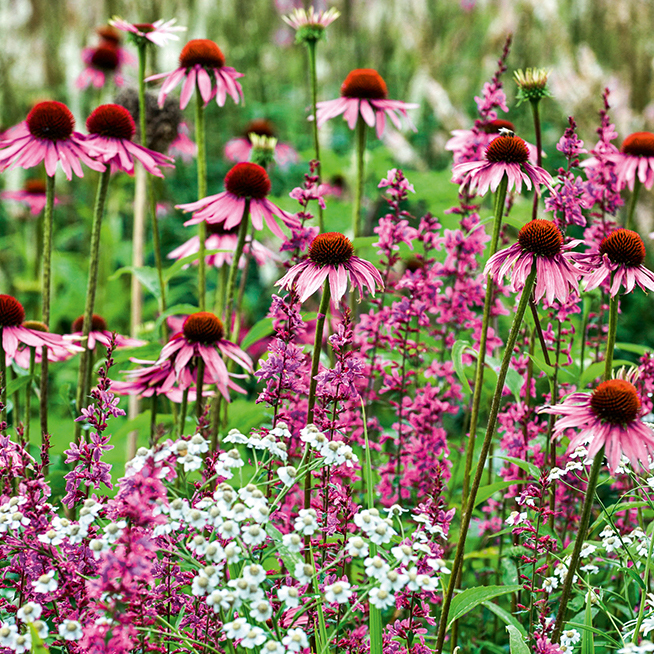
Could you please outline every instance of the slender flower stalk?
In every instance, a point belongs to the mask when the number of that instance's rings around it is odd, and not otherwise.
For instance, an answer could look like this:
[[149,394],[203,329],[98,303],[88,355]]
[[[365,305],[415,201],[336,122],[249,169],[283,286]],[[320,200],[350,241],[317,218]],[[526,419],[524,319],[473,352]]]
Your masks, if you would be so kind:
[[[486,283],[487,281],[478,356],[477,361],[470,419],[470,423],[462,492],[462,507],[466,508],[472,464],[473,460],[481,396],[484,376],[488,330],[490,323],[490,314],[494,289],[494,284],[491,276],[487,274]],[[495,195],[493,232],[490,245],[489,256],[493,256],[497,250],[507,190],[508,179],[505,175]]]
[[[312,109],[314,117],[317,111],[317,80],[316,57],[316,49],[317,39],[307,40],[307,49],[309,60],[311,87]],[[314,144],[315,160],[317,163],[316,174],[318,177],[318,186],[321,182],[321,167],[320,150],[319,133],[317,121],[313,120],[312,127]],[[321,234],[324,230],[323,208],[319,202],[318,209],[318,217],[319,231]]]
[[629,204],[628,211],[625,217],[624,227],[627,229],[632,229],[634,222],[635,209],[642,184],[639,178],[635,177],[634,181],[634,185]]
[[229,272],[226,288],[226,296],[223,319],[225,325],[226,337],[229,338],[231,333],[232,323],[231,317],[237,309],[234,305],[234,300],[236,285],[236,278],[240,259],[243,251],[248,230],[250,213],[250,201],[246,200],[242,218],[239,226],[238,239],[234,253],[234,257]]
[[363,118],[359,116],[356,128],[356,145],[357,167],[357,180],[355,200],[353,207],[352,229],[354,238],[361,236],[361,208],[364,188],[365,170],[365,155],[367,135],[367,125]]
[[[49,327],[50,314],[51,272],[53,226],[53,214],[55,194],[55,174],[46,177],[46,202],[44,214],[43,233],[43,260],[42,283],[42,322]],[[48,397],[48,363],[47,348],[43,345],[41,360],[40,399],[40,424],[42,436],[48,433],[47,407]]]
[[504,384],[522,322],[523,317],[529,301],[536,277],[536,266],[534,262],[531,271],[525,282],[507,341],[491,406],[486,433],[478,459],[477,467],[468,498],[464,509],[457,548],[447,589],[444,596],[435,651],[439,654],[443,653],[443,647],[447,631],[448,619],[451,604],[458,577],[462,569],[466,538],[472,517],[476,498],[480,485],[490,447],[495,433]]
[[[196,81],[196,131],[197,153],[197,174],[198,198],[201,199],[205,197],[207,193],[207,177],[206,144],[205,115],[204,101],[199,87]],[[199,307],[200,311],[204,311],[206,307],[206,263],[205,258],[206,244],[206,221],[199,222],[199,242],[198,285]],[[201,404],[201,393],[197,403]]]
[[[102,222],[112,168],[108,167],[100,176],[95,202],[92,226],[88,277],[86,298],[82,330],[82,334],[84,341],[84,349],[80,356],[76,402],[76,411],[79,416],[82,409],[86,404],[86,399],[89,391],[88,376],[91,351],[86,345],[86,340],[91,330],[97,285],[99,264],[99,248]],[[81,434],[81,423],[76,422],[75,435],[78,442]]]

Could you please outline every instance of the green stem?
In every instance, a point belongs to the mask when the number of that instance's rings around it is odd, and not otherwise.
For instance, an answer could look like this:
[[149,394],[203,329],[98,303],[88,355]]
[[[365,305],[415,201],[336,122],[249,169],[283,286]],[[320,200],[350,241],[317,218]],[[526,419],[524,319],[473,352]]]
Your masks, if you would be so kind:
[[[54,198],[55,194],[55,176],[46,176],[46,204],[44,213],[43,232],[43,261],[42,284],[42,322],[49,327],[50,315],[52,250]],[[48,364],[47,347],[43,345],[41,364],[40,397],[40,424],[42,435],[48,433],[47,405],[48,399]]]
[[180,438],[183,436],[186,419],[188,404],[188,400],[189,388],[186,388],[183,393],[182,400],[180,416],[179,429],[178,437]]
[[649,575],[651,566],[654,541],[654,539],[650,534],[650,540],[649,542],[647,560],[645,565],[644,580],[644,589],[641,595],[641,599],[640,604],[637,621],[632,641],[633,644],[637,646],[641,627],[644,618],[644,614],[646,603],[646,596],[649,585]]
[[613,363],[613,357],[616,338],[619,301],[619,297],[617,294],[610,299],[609,318],[606,351],[604,376],[604,380],[607,380],[611,378]]
[[225,329],[226,338],[230,338],[232,325],[232,317],[237,273],[239,261],[243,251],[247,234],[249,222],[249,200],[246,202],[239,229],[237,245],[233,255],[233,260],[230,269],[227,284],[227,291],[223,317],[223,321]]
[[355,200],[353,207],[353,216],[352,221],[353,237],[356,238],[361,235],[361,207],[363,196],[365,169],[365,156],[367,129],[367,125],[360,115],[357,120],[356,131],[357,165],[357,180]]
[[150,447],[153,448],[156,442],[155,436],[156,434],[156,429],[157,421],[156,423],[157,413],[157,401],[158,397],[156,392],[153,392],[151,399],[151,405],[150,428]]
[[[315,159],[318,163],[316,171],[318,178],[318,185],[321,181],[321,174],[320,151],[319,134],[317,122],[317,80],[316,57],[316,50],[317,42],[314,40],[306,41],[309,58],[309,62],[311,83],[311,90],[313,117],[312,121]],[[323,209],[318,202],[318,214],[319,234],[324,231]]]
[[486,461],[495,432],[505,381],[522,321],[529,301],[536,276],[536,267],[535,262],[525,283],[506,344],[494,394],[492,400],[488,423],[475,474],[463,514],[457,548],[448,586],[443,601],[436,647],[435,651],[439,654],[443,651],[443,646],[447,630],[449,611],[459,575],[462,569],[466,538],[474,509],[476,496],[479,489]]
[[3,328],[0,326],[0,376],[1,400],[3,405],[2,410],[0,413],[0,421],[6,422],[7,418],[7,379],[6,356],[3,341]]
[[[96,194],[91,234],[90,255],[86,298],[82,330],[84,351],[81,353],[78,372],[78,380],[76,400],[76,412],[79,416],[89,390],[87,382],[90,352],[88,345],[88,338],[92,325],[92,320],[97,288],[99,264],[99,250],[101,235],[101,229],[104,210],[111,173],[109,165],[106,170],[101,173]],[[75,422],[75,437],[78,442],[81,432],[81,422]]]
[[[313,422],[316,397],[317,382],[316,377],[318,373],[325,320],[329,311],[330,297],[331,297],[329,284],[327,281],[324,286],[317,318],[312,359],[309,396],[308,398],[307,425]],[[310,508],[311,483],[311,474],[307,473],[305,477],[304,494],[304,509]]]
[[196,390],[197,394],[196,399],[196,415],[198,419],[201,417],[204,409],[203,392],[205,364],[204,359],[200,356],[197,363],[197,373]]
[[[470,423],[462,492],[462,511],[466,505],[470,480],[470,476],[473,460],[481,396],[484,377],[488,330],[490,323],[490,314],[494,290],[494,285],[490,274],[487,278],[487,285],[484,306],[478,356],[477,361],[470,419]],[[495,254],[497,250],[509,178],[505,175],[502,179],[496,193],[494,205],[494,224],[489,253],[489,258]]]
[[[604,459],[604,445],[595,456],[590,473],[581,514],[580,524],[572,555],[568,566],[568,570],[559,601],[559,606],[552,638],[552,642],[558,643],[562,632],[567,607],[571,594],[572,586],[581,556],[581,551],[587,535],[599,473]],[[610,299],[609,326],[606,348],[605,367],[603,380],[607,382],[611,377],[614,351],[617,329],[617,322],[619,298],[617,294]]]
[[[197,171],[198,199],[204,198],[207,194],[207,176],[206,143],[205,116],[204,103],[199,89],[196,84],[196,131],[197,153]],[[199,305],[200,311],[205,311],[206,305],[206,263],[205,259],[206,239],[206,222],[202,221],[199,225],[199,244],[200,248],[199,252],[198,273],[199,274],[198,283]]]
[[[539,112],[539,100],[534,100],[529,104],[531,104],[533,116],[537,153],[537,164],[540,168],[542,165],[542,145],[541,126]],[[532,212],[532,220],[536,219],[538,211],[539,194],[535,192],[534,193]]]
[[25,440],[28,446],[30,441],[30,434],[31,402],[32,388],[34,381],[36,362],[36,347],[30,347],[29,377],[30,381],[26,387],[25,404]]
[[631,196],[627,214],[625,220],[624,227],[627,229],[631,229],[634,222],[635,209],[642,184],[637,176],[634,183],[634,188]]

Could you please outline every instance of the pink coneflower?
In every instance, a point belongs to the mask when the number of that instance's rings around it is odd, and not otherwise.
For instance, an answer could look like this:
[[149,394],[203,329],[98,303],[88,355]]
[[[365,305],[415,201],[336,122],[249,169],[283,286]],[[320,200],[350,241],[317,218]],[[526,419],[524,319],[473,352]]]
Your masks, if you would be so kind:
[[108,22],[114,27],[122,31],[128,32],[137,42],[142,41],[148,41],[158,46],[163,47],[171,40],[180,40],[175,32],[186,31],[186,27],[178,26],[173,26],[177,19],[172,19],[168,21],[161,19],[153,23],[138,23],[132,24],[118,17],[114,17]]
[[372,264],[354,255],[354,249],[350,240],[342,234],[335,232],[328,232],[317,236],[310,245],[308,258],[290,269],[284,277],[275,284],[287,290],[295,287],[301,303],[320,288],[328,277],[332,297],[337,303],[342,298],[347,288],[348,276],[352,286],[362,294],[363,287],[367,286],[374,297],[376,288],[383,289],[383,281],[380,273]]
[[98,106],[87,119],[86,127],[89,133],[87,144],[93,155],[103,162],[111,165],[112,171],[121,170],[130,174],[134,174],[134,161],[138,160],[148,172],[159,177],[164,177],[158,166],[174,167],[172,158],[134,143],[132,139],[135,133],[135,122],[127,109],[119,105],[112,104]]
[[640,420],[641,412],[641,402],[635,387],[628,381],[621,379],[613,379],[603,382],[591,393],[573,393],[561,404],[544,408],[540,411],[564,416],[555,423],[554,438],[565,435],[568,429],[579,429],[578,433],[570,440],[568,451],[572,452],[579,446],[588,444],[588,457],[594,458],[602,447],[606,447],[605,453],[612,473],[619,467],[623,453],[630,461],[635,469],[639,465],[647,469],[650,455],[654,455],[654,435],[651,429]]
[[[228,160],[236,162],[245,162],[249,160],[253,145],[251,139],[251,134],[272,138],[276,138],[275,130],[270,121],[263,119],[258,119],[250,122],[244,131],[244,137],[230,139],[225,146],[225,155]],[[277,142],[275,145],[274,154],[275,161],[281,166],[285,166],[299,161],[299,156],[295,149],[289,144]]]
[[105,166],[93,158],[83,135],[74,131],[74,118],[69,109],[62,103],[55,101],[45,101],[35,105],[24,122],[12,128],[10,136],[0,142],[0,165],[3,169],[16,167],[31,168],[45,161],[46,174],[53,177],[59,163],[69,181],[73,172],[80,177],[84,177],[80,162],[97,171],[105,171]]
[[537,271],[533,298],[538,301],[545,295],[548,303],[552,303],[555,298],[564,304],[572,293],[578,294],[578,283],[581,273],[571,264],[578,255],[569,251],[582,241],[576,240],[564,245],[562,233],[552,221],[541,219],[535,219],[523,226],[519,232],[517,243],[498,252],[489,259],[484,270],[485,275],[491,275],[497,284],[512,269],[511,276],[513,291],[519,291],[523,288],[535,262]]
[[[43,323],[39,321],[24,321],[21,326],[26,329],[48,335],[47,356],[49,362],[60,362],[68,360],[73,355],[84,350],[82,348],[69,342],[65,336],[61,336],[57,334],[50,334],[48,327]],[[35,362],[39,364],[42,360],[42,347],[31,347],[21,342],[12,358],[16,365],[26,370],[30,368],[31,350],[33,349],[35,356]]]
[[124,79],[120,71],[120,55],[117,48],[108,43],[104,43],[94,48],[85,48],[82,52],[82,58],[86,66],[77,78],[75,84],[78,89],[86,89],[90,84],[95,88],[101,88],[105,83],[107,76],[113,77],[114,83],[118,86],[124,85]]
[[350,129],[354,129],[360,115],[367,125],[371,127],[376,126],[377,137],[381,138],[385,128],[387,114],[398,130],[402,128],[401,116],[405,118],[411,129],[416,130],[407,113],[407,109],[417,108],[418,105],[387,99],[387,86],[382,77],[373,69],[357,69],[350,72],[341,86],[341,98],[317,103],[317,123],[319,128],[328,120],[342,114],[347,122]]
[[222,321],[211,312],[197,312],[186,319],[181,333],[174,336],[162,349],[157,365],[162,365],[167,361],[172,361],[175,378],[181,389],[185,389],[196,384],[197,364],[199,357],[204,361],[205,368],[203,380],[208,384],[215,384],[222,395],[229,401],[228,388],[245,392],[231,380],[224,362],[220,356],[226,356],[251,373],[253,369],[250,357],[238,347],[224,338],[224,329]]
[[[223,223],[207,225],[207,237],[205,241],[205,248],[207,252],[214,251],[220,251],[213,254],[208,254],[205,259],[207,265],[220,268],[224,265],[231,265],[238,240],[238,225],[227,231],[223,228]],[[278,255],[257,241],[247,237],[243,252],[245,256],[251,250],[253,259],[259,266],[263,265],[268,261],[279,261]],[[194,236],[183,244],[169,253],[168,258],[178,260],[199,253],[199,236]],[[243,268],[247,257],[241,256],[239,263],[239,268]],[[197,258],[192,264],[197,265]]]
[[[89,350],[93,350],[98,343],[103,346],[108,348],[114,336],[116,347],[120,348],[127,347],[140,347],[147,343],[141,340],[124,336],[108,330],[106,320],[100,315],[92,314],[91,329],[88,336],[87,346]],[[83,334],[82,330],[84,319],[83,315],[75,319],[72,324],[71,333],[67,337],[68,339],[78,341],[83,338]]]
[[187,227],[205,221],[209,224],[222,223],[224,229],[228,231],[241,223],[246,205],[249,201],[249,209],[254,229],[262,230],[264,221],[270,230],[281,239],[285,237],[274,216],[279,216],[287,227],[299,227],[299,221],[278,207],[266,198],[271,188],[270,180],[264,168],[254,163],[238,163],[225,176],[225,191],[190,204],[176,205],[177,208],[185,212],[194,212],[193,217],[184,223]]
[[[7,200],[11,200],[22,203],[29,208],[32,215],[39,215],[43,210],[46,203],[46,186],[44,180],[34,179],[30,179],[25,182],[23,190],[17,191],[4,191],[0,193],[0,198]],[[55,196],[54,205],[61,203]]]
[[[454,159],[454,163],[457,164],[463,161],[472,161],[472,155],[465,159],[461,158],[475,152],[482,154],[490,143],[501,135],[501,130],[515,131],[514,125],[510,121],[502,119],[496,119],[483,124],[479,129],[455,130],[451,132],[452,137],[445,143],[445,149],[453,152]],[[529,154],[529,160],[534,164],[537,160],[537,150],[536,146],[525,141]]]
[[[69,352],[82,351],[78,346],[68,343],[59,334],[49,334],[46,326],[39,323],[24,323],[25,312],[20,302],[10,295],[2,294],[0,298],[0,326],[2,333],[2,342],[4,351],[8,360],[14,359],[21,345],[40,349],[44,346],[60,354],[62,350]],[[29,364],[29,353],[26,360]]]
[[635,132],[624,139],[620,152],[606,154],[605,159],[615,164],[614,171],[617,177],[618,186],[621,190],[626,184],[632,192],[637,178],[647,189],[651,189],[654,184],[654,134],[647,132]]
[[632,291],[637,283],[643,290],[654,290],[654,273],[642,265],[645,260],[646,252],[644,244],[639,234],[631,230],[623,229],[617,229],[602,240],[598,251],[577,256],[577,262],[585,277],[587,291],[593,290],[602,284],[607,279],[611,280],[610,293],[612,297],[619,293],[621,286],[628,293]]
[[485,195],[489,188],[492,192],[496,191],[505,174],[508,179],[507,191],[515,187],[517,192],[521,192],[523,180],[528,189],[535,187],[536,192],[540,194],[540,184],[544,185],[550,188],[553,180],[547,171],[529,163],[529,150],[525,141],[515,135],[501,135],[490,143],[486,150],[485,160],[476,162],[469,162],[458,164],[453,167],[453,181],[461,181],[461,189],[468,187],[469,191],[478,195]]
[[127,65],[131,66],[136,64],[138,60],[126,48],[122,47],[122,39],[119,31],[115,29],[110,25],[105,25],[96,29],[96,32],[100,38],[100,45],[104,45],[112,47],[117,51],[120,66]]
[[326,11],[321,10],[317,13],[312,5],[308,10],[301,8],[296,8],[287,16],[282,16],[282,19],[295,30],[300,32],[308,28],[315,30],[318,39],[322,29],[327,27],[340,16],[340,12],[333,7]]
[[217,104],[223,107],[228,93],[237,105],[243,97],[241,85],[237,80],[244,75],[231,67],[225,66],[225,57],[216,43],[207,39],[195,39],[188,42],[183,48],[179,58],[180,67],[173,71],[148,77],[146,81],[165,79],[160,91],[158,99],[159,106],[163,107],[166,97],[178,84],[184,80],[180,98],[180,106],[183,110],[188,104],[197,86],[205,105],[209,103],[212,98],[216,97]]

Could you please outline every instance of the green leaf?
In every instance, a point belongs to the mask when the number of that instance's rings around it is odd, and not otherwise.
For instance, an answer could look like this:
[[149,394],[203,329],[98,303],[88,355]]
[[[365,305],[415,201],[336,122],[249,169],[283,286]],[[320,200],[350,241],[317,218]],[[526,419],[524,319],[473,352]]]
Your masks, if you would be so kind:
[[[526,461],[513,457],[497,455],[497,458],[507,461],[516,465],[523,470],[531,475],[535,479],[540,479],[541,475],[541,470],[535,465]],[[514,480],[512,483],[516,483]]]
[[[603,375],[605,364],[603,361],[591,364],[588,368],[585,369],[579,380],[578,389],[581,390],[585,388],[589,383]],[[613,368],[624,366],[633,366],[633,362],[622,359],[613,359]]]
[[271,318],[265,318],[260,320],[252,326],[240,344],[240,348],[246,351],[248,347],[274,332]]
[[117,279],[126,273],[130,273],[136,277],[140,283],[144,286],[159,300],[161,296],[161,292],[158,275],[156,268],[144,266],[145,267],[138,267],[129,266],[121,268],[108,278],[108,281],[112,281]]
[[355,250],[368,247],[372,247],[374,243],[379,241],[379,236],[370,236],[368,237],[357,237],[352,240],[352,245],[354,246]]
[[457,340],[452,347],[452,358],[453,366],[459,380],[466,391],[470,394],[471,390],[465,371],[462,357],[466,349],[472,349],[468,340]]
[[513,480],[511,481],[501,481],[479,488],[475,501],[475,506],[483,502],[492,496],[496,492],[520,483],[526,483],[527,480]]
[[267,533],[274,541],[276,551],[281,557],[287,569],[293,571],[298,563],[304,564],[304,558],[299,553],[291,552],[283,543],[283,537],[280,531],[272,524],[269,522],[265,524],[265,529]]
[[[177,260],[174,264],[164,271],[164,279],[167,283],[178,274],[184,267],[194,262],[199,260],[199,254],[197,252]],[[205,256],[208,256],[224,252],[231,252],[231,250],[226,250],[223,249],[219,250],[205,250]]]
[[637,344],[628,343],[620,342],[615,343],[615,349],[624,350],[622,351],[632,352],[641,356],[649,352],[652,352],[652,348],[645,346]]
[[506,628],[509,633],[509,642],[511,654],[530,654],[530,647],[527,645],[523,636],[515,626],[511,624],[506,626]]
[[525,639],[527,635],[524,628],[515,617],[499,605],[489,601],[486,601],[481,604],[487,609],[499,617],[505,624],[513,626]]
[[28,386],[32,380],[32,377],[29,375],[25,375],[12,379],[7,385],[7,395],[10,396]]
[[34,623],[28,623],[31,639],[31,654],[48,654],[49,650],[45,645],[39,634],[33,624]]
[[484,602],[506,594],[517,592],[523,588],[519,585],[511,586],[492,586],[472,588],[467,589],[454,597],[451,604],[448,625],[448,630],[453,623],[474,608]]

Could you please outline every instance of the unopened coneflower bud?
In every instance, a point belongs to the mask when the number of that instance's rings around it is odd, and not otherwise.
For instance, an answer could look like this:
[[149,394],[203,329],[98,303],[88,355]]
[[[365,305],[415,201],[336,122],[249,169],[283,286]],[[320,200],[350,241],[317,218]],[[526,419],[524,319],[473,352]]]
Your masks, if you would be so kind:
[[538,103],[543,97],[547,97],[551,95],[547,87],[549,73],[546,69],[528,68],[524,70],[518,70],[514,72],[514,78],[518,88],[518,93],[517,95],[519,102],[528,101]]

